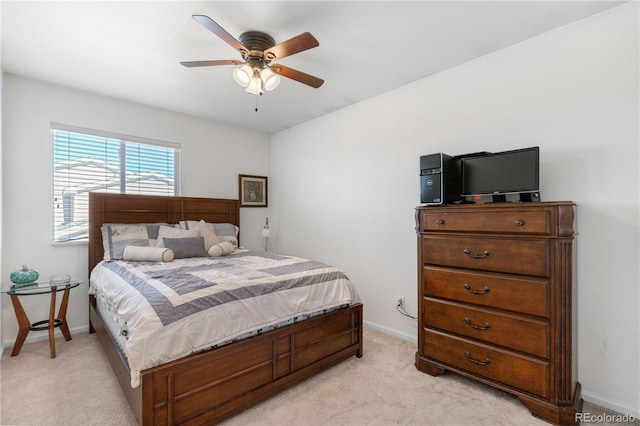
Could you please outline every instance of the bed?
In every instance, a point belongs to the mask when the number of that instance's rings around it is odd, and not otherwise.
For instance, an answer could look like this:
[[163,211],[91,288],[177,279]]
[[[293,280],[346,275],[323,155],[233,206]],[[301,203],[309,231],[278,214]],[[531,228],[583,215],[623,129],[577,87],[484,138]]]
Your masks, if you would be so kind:
[[[91,291],[89,298],[90,331],[97,334],[107,357],[137,419],[143,425],[171,425],[175,424],[206,425],[219,422],[347,358],[362,356],[362,304],[353,302],[294,317],[283,323],[274,324],[221,341],[178,358],[147,367],[132,358],[131,366],[120,341],[122,337],[115,333],[101,294]],[[107,263],[111,269],[129,267],[125,262],[104,262],[103,224],[178,223],[187,221],[239,225],[239,200],[182,197],[89,193],[89,255],[88,264],[92,282],[99,275],[98,271]],[[243,265],[251,258],[272,265],[281,260],[278,255],[237,251],[223,259],[225,267]],[[199,262],[197,267],[210,260],[186,258],[179,262]],[[288,258],[286,262],[298,264],[297,258]],[[216,265],[217,259],[211,259],[211,263]]]

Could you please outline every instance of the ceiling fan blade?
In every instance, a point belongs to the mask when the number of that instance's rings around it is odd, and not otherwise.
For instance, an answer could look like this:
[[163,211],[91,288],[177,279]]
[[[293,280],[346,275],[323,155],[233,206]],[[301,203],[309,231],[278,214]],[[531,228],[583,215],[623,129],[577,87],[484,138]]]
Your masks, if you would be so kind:
[[237,50],[244,54],[248,54],[248,49],[239,42],[236,38],[231,35],[218,24],[209,17],[204,15],[193,15],[192,17],[198,22],[216,35],[236,50]]
[[279,59],[319,46],[318,40],[308,32],[306,32],[269,48],[264,51],[264,57],[268,60],[272,60]]
[[198,67],[208,66],[231,65],[240,65],[246,63],[239,60],[207,60],[203,61],[184,61],[179,63],[186,67]]
[[324,82],[324,80],[308,74],[302,72],[279,64],[275,64],[270,67],[272,71],[278,74],[315,88],[319,88]]

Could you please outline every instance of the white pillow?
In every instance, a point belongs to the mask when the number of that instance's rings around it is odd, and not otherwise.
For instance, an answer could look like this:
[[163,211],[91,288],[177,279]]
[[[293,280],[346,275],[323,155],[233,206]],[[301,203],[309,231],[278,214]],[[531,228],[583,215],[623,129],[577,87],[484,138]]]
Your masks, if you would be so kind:
[[154,247],[158,247],[165,248],[163,238],[178,238],[199,237],[200,235],[198,231],[194,229],[186,230],[178,228],[171,226],[160,226],[159,228],[157,240]]
[[208,250],[214,245],[218,244],[223,241],[217,236],[212,227],[203,220],[202,220],[194,226],[191,230],[196,230],[204,239],[205,250]]
[[226,241],[223,241],[218,244],[212,246],[208,251],[208,255],[212,257],[217,257],[227,255],[233,253],[236,247],[231,243]]
[[[204,222],[210,226],[221,241],[227,241],[231,243],[236,247],[238,247],[238,243],[239,227],[230,223],[216,223]],[[183,229],[193,229],[203,220],[199,221],[188,220],[186,221],[180,221],[179,226]]]
[[174,253],[171,249],[158,247],[130,246],[126,246],[123,255],[123,259],[129,261],[165,262],[171,262],[174,258]]

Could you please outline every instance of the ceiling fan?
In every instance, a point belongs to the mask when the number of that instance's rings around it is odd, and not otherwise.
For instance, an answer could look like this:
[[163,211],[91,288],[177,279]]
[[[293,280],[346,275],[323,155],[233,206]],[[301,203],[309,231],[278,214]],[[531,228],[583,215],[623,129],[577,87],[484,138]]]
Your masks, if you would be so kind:
[[280,83],[280,76],[286,77],[315,88],[321,87],[325,80],[279,64],[272,64],[273,61],[319,46],[319,42],[310,33],[306,32],[281,43],[277,44],[271,35],[258,31],[248,31],[241,34],[238,41],[208,16],[202,15],[193,15],[194,19],[242,54],[242,60],[221,60],[189,61],[179,62],[186,67],[194,67],[228,65],[243,65],[233,70],[234,80],[249,93],[262,96],[263,90],[272,90]]

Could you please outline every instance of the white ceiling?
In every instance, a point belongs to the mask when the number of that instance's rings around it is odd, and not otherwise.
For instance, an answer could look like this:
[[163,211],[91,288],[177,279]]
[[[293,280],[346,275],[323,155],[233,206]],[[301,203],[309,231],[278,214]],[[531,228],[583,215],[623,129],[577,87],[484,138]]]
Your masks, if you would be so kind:
[[[250,2],[240,1],[209,2],[201,1],[4,1],[0,2],[2,69],[8,72],[268,133],[277,132],[527,39],[623,3],[616,1],[267,1]],[[231,77],[233,66],[186,68],[178,63],[186,60],[241,59],[239,53],[191,18],[193,14],[208,15],[235,38],[248,29],[269,32],[279,43],[308,30],[321,42],[319,47],[282,59],[279,63],[325,79],[325,84],[317,90],[284,77],[275,90],[259,97],[246,93]]]

